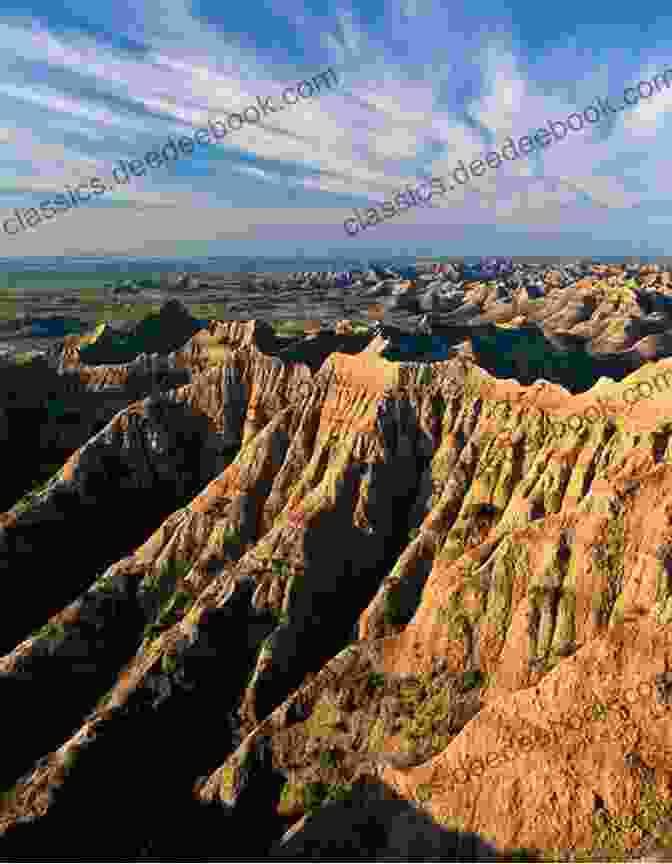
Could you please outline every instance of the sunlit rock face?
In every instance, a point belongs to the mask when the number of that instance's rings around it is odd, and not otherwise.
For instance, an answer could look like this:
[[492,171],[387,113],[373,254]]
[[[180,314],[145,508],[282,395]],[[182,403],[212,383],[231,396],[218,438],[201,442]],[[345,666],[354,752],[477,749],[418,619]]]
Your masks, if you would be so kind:
[[[189,380],[128,399],[95,434],[81,442],[41,491],[0,517],[0,571],[12,591],[0,665],[7,748],[0,765],[0,856],[38,858],[54,847],[90,860],[102,835],[111,858],[223,857],[233,843],[260,860],[351,857],[368,860],[510,860],[523,849],[566,861],[583,853],[620,861],[668,844],[672,775],[670,452],[668,361],[646,362],[632,349],[609,354],[603,362],[635,365],[623,381],[601,374],[598,351],[582,371],[588,386],[574,396],[566,386],[535,374],[537,362],[578,354],[575,329],[592,320],[594,339],[626,338],[594,313],[612,307],[616,322],[647,317],[638,291],[601,273],[567,295],[576,302],[562,310],[551,287],[542,307],[520,305],[507,321],[490,285],[475,286],[482,314],[498,319],[420,334],[384,325],[363,335],[344,323],[286,346],[258,322],[215,322],[164,354],[150,351],[135,361],[150,378],[168,358]],[[69,373],[84,398],[93,381],[127,395],[131,372],[77,363]],[[66,397],[53,391],[53,422],[67,411]],[[504,326],[522,316],[535,316],[535,327]]]

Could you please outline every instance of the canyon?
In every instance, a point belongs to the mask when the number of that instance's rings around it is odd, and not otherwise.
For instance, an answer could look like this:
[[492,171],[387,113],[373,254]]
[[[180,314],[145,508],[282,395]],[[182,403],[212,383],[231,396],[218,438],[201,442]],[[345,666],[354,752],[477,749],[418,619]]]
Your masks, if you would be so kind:
[[[6,465],[0,528],[0,556],[5,614],[1,633],[0,682],[5,730],[0,761],[0,858],[35,860],[57,854],[90,860],[616,860],[660,860],[672,850],[672,428],[668,390],[629,403],[623,391],[669,370],[671,273],[646,265],[633,276],[617,266],[597,266],[569,285],[549,271],[540,297],[521,284],[505,296],[494,281],[468,281],[419,332],[386,313],[424,299],[420,280],[406,280],[397,295],[380,283],[372,300],[394,297],[367,328],[345,318],[287,338],[263,320],[212,320],[204,327],[175,299],[124,342],[107,326],[64,337],[55,350],[21,365],[4,360],[0,366],[0,434]],[[608,407],[593,423],[552,435],[548,426],[586,409],[599,396]],[[39,463],[40,487],[25,494],[25,472]]]

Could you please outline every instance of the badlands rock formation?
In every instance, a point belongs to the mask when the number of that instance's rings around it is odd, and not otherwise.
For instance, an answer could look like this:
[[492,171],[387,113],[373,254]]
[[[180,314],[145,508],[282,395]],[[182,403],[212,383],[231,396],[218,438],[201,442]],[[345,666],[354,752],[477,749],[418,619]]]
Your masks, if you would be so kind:
[[[0,566],[7,587],[0,679],[5,734],[0,769],[0,858],[261,860],[629,860],[672,847],[672,447],[670,359],[650,360],[625,322],[646,318],[642,290],[607,283],[600,273],[591,285],[565,287],[566,308],[549,293],[535,320],[544,340],[535,359],[523,329],[479,322],[510,339],[501,363],[534,376],[530,383],[485,368],[480,330],[441,331],[447,358],[424,364],[403,332],[384,326],[368,338],[345,324],[286,346],[262,323],[215,322],[164,353],[115,366],[87,364],[75,343],[32,371],[81,395],[127,400],[95,434],[82,440],[42,491],[0,516]],[[569,386],[579,322],[591,350],[582,350],[588,387],[572,396]],[[556,384],[536,372],[554,338]],[[532,313],[510,303],[505,324]],[[596,365],[600,357],[621,371],[614,377]],[[664,357],[665,328],[655,349]]]

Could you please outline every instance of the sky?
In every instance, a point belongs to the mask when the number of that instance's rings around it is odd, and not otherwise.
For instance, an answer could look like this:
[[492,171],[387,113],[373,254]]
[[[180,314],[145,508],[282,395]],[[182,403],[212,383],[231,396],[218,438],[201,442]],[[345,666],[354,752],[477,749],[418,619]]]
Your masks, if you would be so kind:
[[[192,0],[4,0],[0,20],[0,225],[0,257],[96,255],[326,257],[332,256],[499,255],[615,256],[671,255],[669,204],[671,198],[672,88],[641,85],[625,106],[623,91],[672,68],[672,13],[657,0],[645,8],[605,0],[535,3],[530,0],[436,3],[429,0],[377,0],[352,6],[333,0],[250,0],[233,3]],[[188,135],[268,97],[278,106],[287,87],[296,102],[192,150],[116,185],[111,170]],[[509,159],[460,185],[449,180],[460,159],[466,164],[538,130],[598,103],[600,96],[616,109],[522,158]],[[352,237],[343,223],[432,178],[443,178],[448,191],[377,224],[360,222]],[[103,178],[107,191],[69,209],[39,211],[40,205],[78,186],[84,191],[91,177]],[[295,87],[331,69],[337,82],[299,98]],[[43,215],[25,217],[30,207]]]

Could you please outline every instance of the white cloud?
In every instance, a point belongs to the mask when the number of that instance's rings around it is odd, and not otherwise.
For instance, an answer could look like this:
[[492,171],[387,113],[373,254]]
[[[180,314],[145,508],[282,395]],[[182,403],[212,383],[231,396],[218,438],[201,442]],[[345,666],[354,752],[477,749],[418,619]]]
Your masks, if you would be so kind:
[[[449,28],[432,5],[406,0],[390,5],[375,31],[364,28],[364,14],[340,5],[327,23],[296,0],[288,7],[278,2],[269,14],[301,22],[302,36],[325,50],[323,67],[293,73],[273,66],[262,56],[252,38],[228,39],[192,14],[190,0],[160,0],[153,4],[119,0],[128,6],[126,33],[150,47],[145,57],[123,53],[81,34],[54,35],[36,23],[0,22],[0,106],[18,121],[0,133],[5,176],[0,189],[59,193],[71,178],[109,175],[111,163],[162,147],[170,134],[187,134],[268,94],[277,106],[282,90],[297,83],[292,74],[310,77],[330,65],[338,66],[339,86],[229,134],[219,142],[209,177],[178,178],[155,171],[151,180],[115,192],[115,200],[137,207],[179,202],[196,226],[203,223],[187,203],[227,200],[227,206],[239,213],[225,186],[232,175],[279,185],[332,195],[358,195],[377,203],[428,175],[448,178],[461,158],[466,164],[501,146],[510,134],[515,140],[543,126],[550,119],[564,119],[607,90],[610,66],[583,63],[578,40],[557,44],[535,70],[502,36],[471,36]],[[568,224],[581,207],[589,210],[584,194],[597,205],[624,210],[653,195],[672,196],[672,177],[661,171],[670,147],[665,137],[665,112],[672,104],[672,88],[618,115],[606,141],[592,127],[555,142],[538,156],[508,161],[433,201],[432,208],[415,208],[403,218],[404,225],[488,223],[528,219],[544,223],[565,218]],[[11,57],[26,61],[23,67],[46,61],[61,71],[47,86],[20,79]],[[91,231],[112,226],[130,241],[118,208],[97,208]],[[221,222],[221,231],[254,230],[262,211],[253,218]],[[65,134],[81,133],[84,153],[63,144]],[[26,129],[33,117],[38,128],[47,108],[51,121],[36,136]],[[666,65],[651,62],[638,78],[649,80]],[[465,122],[460,93],[472,93],[465,111],[475,124]],[[397,60],[401,41],[408,40],[409,57]],[[132,101],[139,113],[119,107],[119,100]],[[91,82],[83,97],[76,95],[84,77]],[[263,185],[255,182],[250,191],[261,199]],[[391,30],[397,50],[394,55],[387,42]],[[72,74],[72,88],[56,86]],[[283,222],[292,214],[309,212],[287,208]],[[244,152],[247,164],[238,164],[238,150]],[[56,237],[54,226],[42,230]],[[576,104],[579,92],[588,95]]]
[[[645,98],[640,97],[639,103],[632,108],[625,111],[623,118],[623,125],[625,129],[632,137],[648,139],[653,138],[663,130],[666,111],[672,108],[672,88],[665,88],[665,84],[658,78],[657,82],[661,90],[657,89],[655,83],[650,83],[653,89],[651,97]],[[655,75],[661,74],[662,65],[655,68],[649,65],[646,73],[641,80],[652,82]],[[642,92],[648,92],[648,88],[644,88]],[[669,75],[666,80],[670,81]]]
[[592,175],[584,177],[578,177],[560,178],[561,182],[565,184],[570,188],[578,190],[590,196],[595,203],[607,208],[620,209],[633,207],[640,203],[637,196],[627,191],[619,178]]
[[504,49],[496,41],[490,41],[485,52],[484,74],[486,78],[487,95],[469,105],[468,112],[484,126],[491,130],[498,137],[503,137],[514,132],[514,121],[519,118],[526,94],[526,84],[518,72],[516,61],[512,53]]

